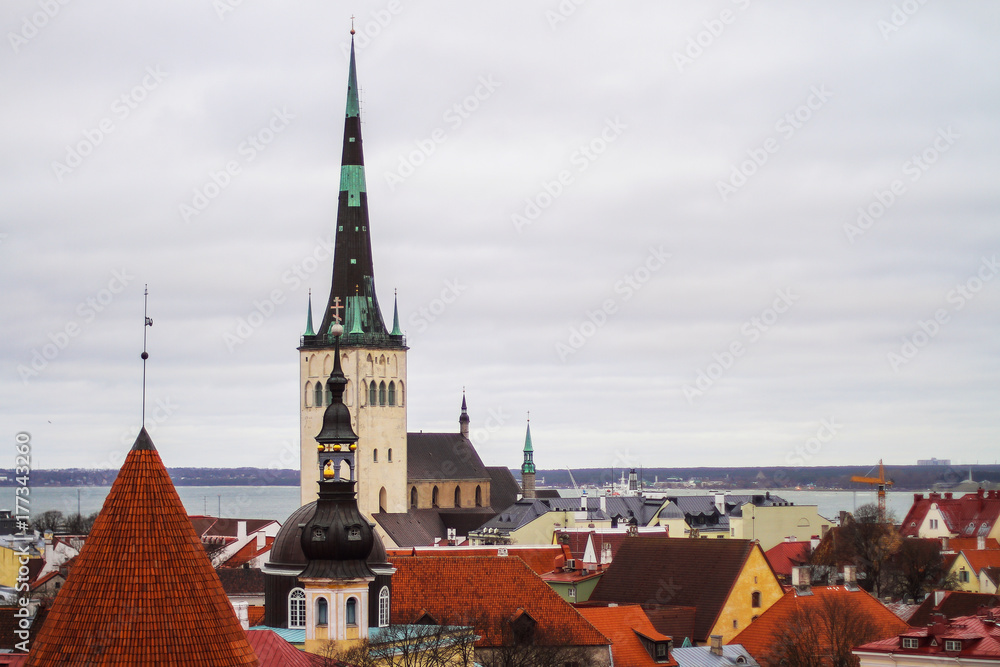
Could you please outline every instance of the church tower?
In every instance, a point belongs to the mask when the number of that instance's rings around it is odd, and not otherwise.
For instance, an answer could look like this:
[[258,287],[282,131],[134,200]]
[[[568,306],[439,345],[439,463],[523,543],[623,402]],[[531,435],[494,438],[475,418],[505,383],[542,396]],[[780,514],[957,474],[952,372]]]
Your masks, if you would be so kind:
[[533,460],[533,450],[530,432],[530,419],[527,425],[525,443],[523,453],[523,461],[521,469],[522,475],[522,497],[526,499],[532,499],[536,497],[535,484],[535,466]]
[[306,331],[300,340],[300,488],[302,505],[315,499],[315,473],[318,464],[316,436],[322,425],[324,409],[332,399],[325,382],[334,367],[335,346],[331,326],[337,324],[344,326],[339,359],[346,379],[344,401],[350,413],[352,426],[358,437],[356,453],[358,507],[367,517],[379,511],[405,512],[407,476],[406,399],[406,343],[398,323],[398,309],[394,308],[393,331],[387,331],[376,294],[371,244],[355,54],[352,35],[338,210],[336,225],[332,288],[318,330],[314,331],[310,300]]

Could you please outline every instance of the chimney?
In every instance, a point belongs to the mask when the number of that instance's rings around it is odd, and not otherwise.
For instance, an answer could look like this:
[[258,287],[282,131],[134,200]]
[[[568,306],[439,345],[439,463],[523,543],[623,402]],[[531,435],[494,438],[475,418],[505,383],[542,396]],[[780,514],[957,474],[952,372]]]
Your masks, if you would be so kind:
[[247,537],[247,522],[244,520],[238,520],[237,525],[237,541],[241,543],[246,541]]
[[587,494],[586,489],[582,489],[581,493],[580,508],[581,511],[587,511],[588,507],[587,506]]
[[934,606],[939,607],[943,601],[946,596],[946,591],[942,590],[934,590]]
[[949,549],[949,538],[949,536],[942,537],[942,551],[947,552]]
[[725,494],[715,494],[715,505],[720,514],[725,515],[726,513]]
[[986,537],[983,535],[979,535],[977,538],[977,550],[986,550]]
[[710,650],[711,654],[718,656],[723,656],[722,641],[722,635],[711,635],[710,640]]
[[248,609],[249,603],[245,601],[239,602],[235,602],[231,601],[231,603],[241,626],[245,630],[249,630],[249,622]]
[[845,565],[843,573],[845,586],[855,585],[857,580],[856,570],[856,566],[852,565]]
[[817,535],[812,535],[810,541],[810,553],[816,550],[820,544],[820,537]]
[[953,499],[953,493],[951,492],[946,492],[944,495],[944,499],[948,499],[949,500]]
[[792,585],[798,589],[808,589],[810,586],[810,566],[797,566],[792,568]]
[[602,494],[602,495],[599,496],[599,500],[600,506],[601,511],[606,511],[606,496]]
[[266,536],[265,531],[261,530],[256,533],[256,546],[257,550],[263,549],[266,545]]

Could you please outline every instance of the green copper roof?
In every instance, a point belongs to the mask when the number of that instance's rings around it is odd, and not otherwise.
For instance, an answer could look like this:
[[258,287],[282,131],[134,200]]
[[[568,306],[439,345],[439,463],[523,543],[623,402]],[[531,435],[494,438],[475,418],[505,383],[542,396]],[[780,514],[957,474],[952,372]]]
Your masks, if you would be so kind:
[[521,470],[522,474],[529,473],[535,473],[535,467],[533,461],[533,450],[530,433],[530,423],[529,423],[526,430],[526,435],[524,449],[524,458]]
[[354,42],[352,36],[351,52],[350,57],[348,90],[346,112],[346,117],[359,117],[360,113],[355,58]]
[[355,165],[343,164],[342,169],[340,187],[341,192],[347,191],[349,195],[347,205],[348,207],[361,207],[361,202],[360,193],[366,192],[366,188],[365,169],[363,165]]
[[358,296],[348,297],[349,307],[348,313],[350,318],[348,334],[364,334],[362,323],[362,314],[360,301],[362,297]]
[[315,335],[313,327],[312,313],[311,306],[311,291],[308,298],[307,319],[307,323],[306,330],[304,335],[309,336],[313,336]]
[[[398,306],[398,299],[394,294],[394,304],[393,327],[390,335],[395,336],[402,336],[403,334],[401,330],[399,325]],[[463,399],[464,402],[464,396]]]

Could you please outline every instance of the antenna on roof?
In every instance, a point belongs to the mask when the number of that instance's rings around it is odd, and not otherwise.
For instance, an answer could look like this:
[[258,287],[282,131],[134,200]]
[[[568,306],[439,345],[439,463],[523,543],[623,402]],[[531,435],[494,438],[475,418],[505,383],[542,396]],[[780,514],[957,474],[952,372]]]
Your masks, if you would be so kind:
[[144,288],[144,317],[143,340],[143,350],[141,354],[141,358],[143,362],[142,389],[142,427],[145,428],[146,386],[146,362],[149,356],[146,350],[147,343],[146,328],[153,326],[153,321],[148,315],[148,283]]

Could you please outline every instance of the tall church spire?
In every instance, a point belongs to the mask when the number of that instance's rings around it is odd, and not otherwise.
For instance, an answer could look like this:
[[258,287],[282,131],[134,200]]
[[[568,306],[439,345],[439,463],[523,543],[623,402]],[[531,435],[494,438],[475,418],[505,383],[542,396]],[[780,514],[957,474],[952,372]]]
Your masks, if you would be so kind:
[[335,242],[334,264],[331,294],[320,328],[320,332],[327,332],[334,316],[333,308],[335,303],[344,304],[357,293],[359,297],[357,307],[363,339],[349,331],[344,343],[353,344],[389,342],[388,334],[376,296],[371,244],[369,216],[361,131],[360,107],[354,44],[352,36],[349,70],[339,198]]
[[531,440],[530,427],[530,417],[526,429],[526,434],[523,455],[523,461],[521,469],[522,475],[522,493],[524,498],[535,498],[535,466],[533,460],[533,448]]

